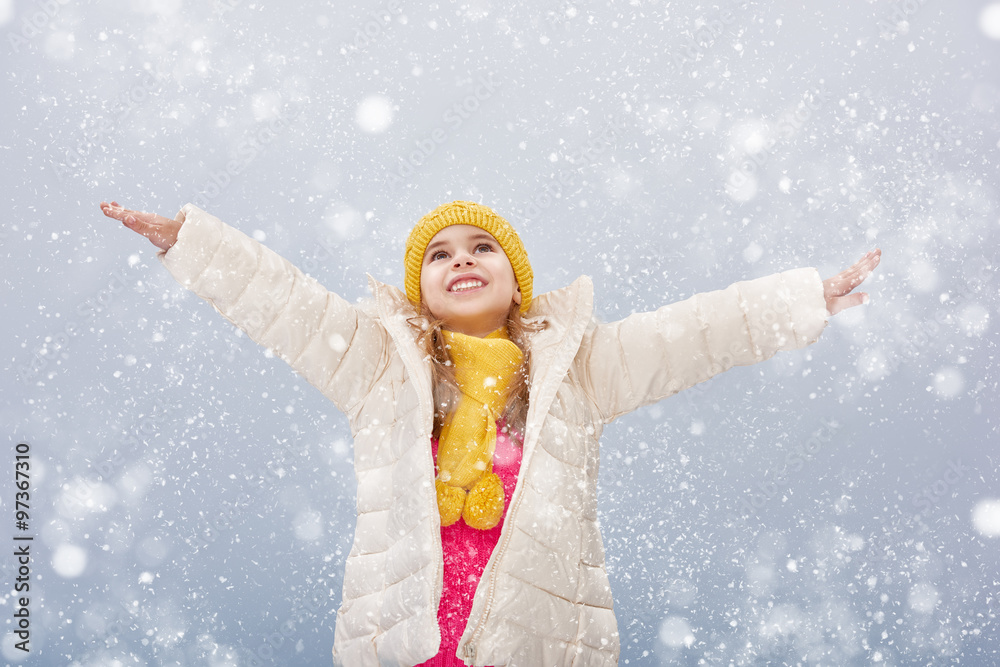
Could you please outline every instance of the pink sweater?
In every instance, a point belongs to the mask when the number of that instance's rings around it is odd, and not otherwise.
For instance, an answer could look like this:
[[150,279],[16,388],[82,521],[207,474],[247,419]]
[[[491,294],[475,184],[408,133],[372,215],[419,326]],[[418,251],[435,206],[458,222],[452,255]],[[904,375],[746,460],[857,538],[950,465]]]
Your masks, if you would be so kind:
[[[438,614],[442,640],[438,654],[419,667],[438,667],[465,666],[464,662],[456,657],[457,647],[471,611],[474,594],[486,564],[498,541],[503,524],[503,520],[494,528],[484,531],[473,529],[461,519],[453,525],[441,528],[441,533],[444,559],[444,575],[442,597]],[[514,491],[521,460],[522,448],[504,433],[502,420],[498,425],[497,441],[493,461],[493,470],[503,482],[505,497],[504,517]],[[437,454],[437,440],[432,438],[432,448],[435,458]]]

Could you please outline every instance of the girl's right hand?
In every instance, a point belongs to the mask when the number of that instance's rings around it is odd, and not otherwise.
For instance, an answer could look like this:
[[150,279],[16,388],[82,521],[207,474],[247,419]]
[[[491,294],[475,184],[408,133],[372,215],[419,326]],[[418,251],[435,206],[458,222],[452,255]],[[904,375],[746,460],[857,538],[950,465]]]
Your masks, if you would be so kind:
[[146,237],[157,247],[166,251],[176,243],[179,230],[184,221],[173,220],[157,214],[126,209],[113,201],[110,205],[105,202],[101,202],[100,206],[103,213],[108,217],[114,218],[122,221],[125,226]]

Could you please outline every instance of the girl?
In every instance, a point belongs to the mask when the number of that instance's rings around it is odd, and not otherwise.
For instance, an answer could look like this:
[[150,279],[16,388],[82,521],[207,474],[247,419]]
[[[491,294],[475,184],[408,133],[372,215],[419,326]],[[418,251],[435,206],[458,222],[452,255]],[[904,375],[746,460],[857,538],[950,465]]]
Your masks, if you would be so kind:
[[604,424],[737,365],[749,365],[815,342],[832,314],[867,301],[865,293],[850,294],[880,262],[878,248],[835,277],[823,281],[815,268],[801,268],[737,284],[605,325],[592,317],[592,282],[585,276],[558,290],[534,297],[532,270],[520,239],[510,224],[487,206],[457,200],[436,208],[417,222],[405,245],[405,293],[369,277],[373,300],[363,305],[350,304],[262,245],[189,203],[173,219],[101,203],[104,213],[150,239],[161,251],[157,256],[172,275],[262,345],[272,349],[347,414],[354,435],[358,517],[354,544],[346,561],[342,603],[335,626],[334,662],[350,665],[617,665],[619,640],[597,517],[598,443]]

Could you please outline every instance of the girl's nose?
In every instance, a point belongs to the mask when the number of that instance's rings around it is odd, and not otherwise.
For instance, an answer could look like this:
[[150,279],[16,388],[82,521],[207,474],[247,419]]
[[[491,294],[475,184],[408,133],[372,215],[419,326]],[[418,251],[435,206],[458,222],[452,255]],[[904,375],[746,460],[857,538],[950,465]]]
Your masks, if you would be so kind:
[[463,256],[459,256],[455,258],[455,262],[454,266],[457,267],[464,265],[474,265],[475,261],[471,255],[465,255]]

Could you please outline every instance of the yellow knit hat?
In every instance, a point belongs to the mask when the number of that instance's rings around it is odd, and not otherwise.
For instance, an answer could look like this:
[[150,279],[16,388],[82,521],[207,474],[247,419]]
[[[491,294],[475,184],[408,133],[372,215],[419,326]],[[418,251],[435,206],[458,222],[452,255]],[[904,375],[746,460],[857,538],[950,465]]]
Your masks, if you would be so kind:
[[420,303],[420,279],[424,253],[428,244],[437,233],[446,227],[460,224],[473,225],[490,233],[498,242],[510,262],[522,296],[520,308],[522,313],[527,311],[531,301],[533,273],[521,240],[511,224],[486,206],[470,201],[457,200],[438,207],[423,217],[416,223],[407,240],[405,248],[405,291],[410,302],[417,307]]

